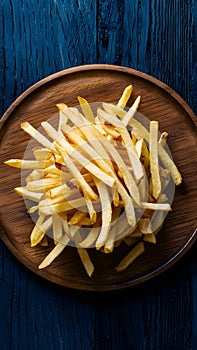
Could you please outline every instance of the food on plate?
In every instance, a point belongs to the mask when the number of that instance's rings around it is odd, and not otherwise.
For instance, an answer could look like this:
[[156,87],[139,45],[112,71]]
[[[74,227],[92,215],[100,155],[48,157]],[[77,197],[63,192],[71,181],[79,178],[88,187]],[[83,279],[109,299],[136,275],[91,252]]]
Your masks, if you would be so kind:
[[30,242],[32,247],[40,244],[43,248],[48,245],[48,240],[53,239],[54,247],[51,251],[39,265],[40,269],[48,267],[69,244],[75,247],[88,276],[92,277],[94,270],[94,264],[89,256],[88,248],[95,248],[102,253],[108,254],[117,250],[120,244],[126,244],[130,250],[114,269],[118,272],[124,270],[140,255],[145,251],[146,244],[155,243],[157,234],[163,224],[167,212],[171,211],[171,204],[166,191],[171,182],[178,186],[181,182],[182,177],[166,147],[166,142],[169,135],[165,132],[159,135],[159,125],[157,121],[150,121],[148,128],[136,115],[140,102],[141,96],[137,97],[129,109],[125,107],[131,95],[133,88],[130,84],[124,90],[117,104],[105,103],[101,104],[94,110],[85,98],[78,96],[79,108],[69,107],[62,102],[57,105],[59,113],[58,124],[55,128],[50,120],[42,122],[39,131],[26,121],[21,124],[22,129],[38,142],[39,146],[33,149],[34,159],[11,159],[5,162],[9,166],[29,170],[25,185],[15,188],[16,193],[30,201],[29,213],[36,215],[35,225],[30,235]]

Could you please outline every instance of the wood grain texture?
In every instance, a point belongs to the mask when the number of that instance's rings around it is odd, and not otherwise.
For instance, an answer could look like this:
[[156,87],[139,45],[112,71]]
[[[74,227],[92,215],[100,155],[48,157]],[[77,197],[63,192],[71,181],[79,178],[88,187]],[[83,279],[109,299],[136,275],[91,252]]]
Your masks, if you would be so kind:
[[[167,83],[183,97],[197,114],[197,45],[197,2],[193,0],[172,0],[168,2],[163,0],[132,1],[70,0],[40,0],[5,0],[0,2],[0,105],[1,115],[22,91],[40,79],[58,70],[79,64],[100,63],[122,64],[151,74]],[[196,316],[197,312],[196,303],[197,288],[195,267],[191,272],[189,267],[196,265],[196,246],[174,268],[142,288],[108,295],[94,296],[62,289],[45,282],[30,272],[14,258],[1,242],[0,245],[0,330],[1,338],[0,349],[80,349],[97,349],[104,348],[114,349],[155,350],[178,349],[189,350],[197,348],[191,337],[197,334]],[[105,38],[110,37],[110,46]]]

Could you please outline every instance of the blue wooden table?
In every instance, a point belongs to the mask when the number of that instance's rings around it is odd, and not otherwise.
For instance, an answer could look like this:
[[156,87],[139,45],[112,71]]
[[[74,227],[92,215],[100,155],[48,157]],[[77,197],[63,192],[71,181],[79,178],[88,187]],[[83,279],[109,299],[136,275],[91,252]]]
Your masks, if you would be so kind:
[[[72,66],[96,63],[106,63],[126,66],[148,73],[164,82],[180,94],[197,114],[197,0],[35,0],[1,0],[0,5],[0,115],[24,91],[34,83],[50,74]],[[98,350],[102,349],[133,350],[182,350],[197,349],[197,255],[195,246],[177,263],[162,275],[140,286],[117,292],[97,294],[81,292],[59,287],[36,276],[14,258],[1,241],[0,243],[0,349],[50,350]]]

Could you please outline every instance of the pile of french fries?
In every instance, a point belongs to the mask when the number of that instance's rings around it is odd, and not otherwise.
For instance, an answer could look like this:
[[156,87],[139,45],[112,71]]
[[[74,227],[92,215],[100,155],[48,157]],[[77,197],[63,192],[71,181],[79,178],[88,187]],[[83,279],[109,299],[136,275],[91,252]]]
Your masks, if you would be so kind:
[[167,132],[159,134],[158,121],[151,121],[147,129],[135,116],[140,103],[140,95],[134,102],[130,109],[125,107],[132,93],[132,85],[128,85],[124,90],[117,104],[103,103],[94,112],[90,104],[83,97],[78,97],[79,104],[78,108],[69,107],[62,103],[58,104],[58,128],[47,121],[40,123],[45,135],[37,130],[28,122],[23,122],[20,127],[38,142],[39,146],[34,148],[34,160],[12,159],[5,162],[9,166],[30,170],[25,186],[14,188],[18,194],[31,201],[32,205],[28,208],[30,214],[36,214],[36,223],[30,235],[31,247],[38,245],[47,246],[52,237],[55,246],[40,264],[39,269],[49,266],[68,245],[75,246],[88,276],[92,276],[94,269],[94,265],[89,256],[88,248],[95,248],[103,253],[110,253],[123,242],[132,248],[114,269],[119,272],[125,269],[141,254],[145,251],[145,242],[156,243],[156,236],[163,224],[166,213],[172,209],[165,191],[171,181],[176,185],[180,184],[182,180],[181,175],[166,148]]

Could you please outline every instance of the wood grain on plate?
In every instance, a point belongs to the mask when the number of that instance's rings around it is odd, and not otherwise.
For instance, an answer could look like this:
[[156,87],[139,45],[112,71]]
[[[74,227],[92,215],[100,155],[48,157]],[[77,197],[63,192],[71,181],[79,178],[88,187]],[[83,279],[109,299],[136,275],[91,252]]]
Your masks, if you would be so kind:
[[[57,73],[37,83],[20,96],[10,107],[2,118],[0,136],[0,160],[1,178],[0,199],[1,238],[17,258],[29,268],[44,278],[61,285],[84,290],[108,290],[121,288],[142,282],[160,273],[170,266],[188,250],[196,239],[197,184],[197,152],[196,121],[194,115],[186,103],[171,89],[157,80],[143,73],[128,68],[106,65],[89,65],[68,69]],[[90,279],[85,272],[75,249],[68,246],[63,252],[50,266],[43,270],[38,270],[38,266],[53,246],[45,248],[41,247],[30,248],[29,237],[34,224],[28,215],[23,200],[13,191],[14,187],[20,186],[21,177],[20,169],[10,168],[2,163],[6,160],[12,158],[22,158],[30,138],[19,128],[22,121],[30,121],[37,129],[41,122],[57,114],[56,104],[61,101],[71,106],[77,105],[77,95],[87,98],[89,102],[102,101],[116,103],[126,85],[133,84],[133,93],[128,105],[140,94],[142,98],[139,111],[150,119],[159,121],[160,131],[167,131],[169,135],[169,146],[174,159],[183,176],[183,183],[177,188],[172,206],[173,210],[167,217],[165,224],[158,236],[158,241],[157,245],[146,244],[146,252],[122,273],[115,272],[114,268],[130,249],[123,244],[108,256],[90,249],[90,255],[95,266],[94,276]]]

